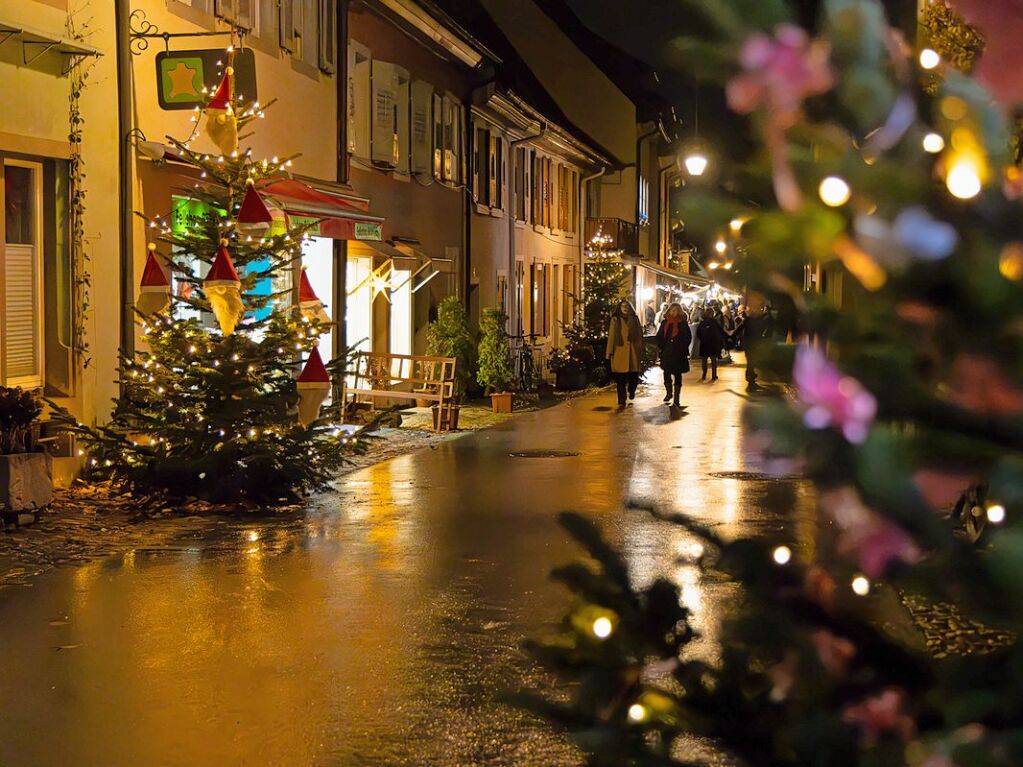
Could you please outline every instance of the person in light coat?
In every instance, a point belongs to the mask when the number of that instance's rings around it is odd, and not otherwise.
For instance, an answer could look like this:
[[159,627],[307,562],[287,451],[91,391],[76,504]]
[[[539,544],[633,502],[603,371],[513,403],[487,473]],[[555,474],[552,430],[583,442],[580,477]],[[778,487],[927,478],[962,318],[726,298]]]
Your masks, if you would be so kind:
[[639,379],[643,334],[641,324],[635,310],[627,300],[623,299],[619,304],[609,324],[606,356],[610,363],[611,371],[616,384],[619,408],[626,407],[626,394],[630,400],[634,399]]

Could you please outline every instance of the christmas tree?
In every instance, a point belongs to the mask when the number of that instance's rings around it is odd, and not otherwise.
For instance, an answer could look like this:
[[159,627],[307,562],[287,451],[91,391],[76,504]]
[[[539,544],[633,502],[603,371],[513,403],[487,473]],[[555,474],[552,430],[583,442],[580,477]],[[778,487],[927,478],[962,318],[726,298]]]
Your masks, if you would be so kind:
[[[570,514],[563,521],[591,558],[555,573],[575,597],[559,634],[534,645],[534,651],[576,684],[571,701],[539,695],[529,703],[571,733],[594,765],[687,765],[702,762],[693,745],[710,741],[727,763],[771,767],[1006,767],[1023,764],[1023,343],[1023,225],[1020,169],[1010,162],[1010,120],[1023,101],[1023,69],[1017,65],[1018,0],[952,0],[948,5],[985,40],[970,76],[927,51],[912,51],[876,0],[826,0],[812,29],[799,26],[803,8],[777,0],[692,0],[684,3],[703,38],[676,40],[676,51],[699,51],[700,77],[719,83],[733,112],[750,117],[750,138],[759,150],[720,170],[756,204],[737,206],[732,196],[708,187],[687,193],[687,224],[711,236],[742,220],[743,272],[752,292],[795,305],[802,343],[765,350],[762,364],[790,382],[791,397],[751,402],[746,414],[748,451],[765,472],[803,475],[816,486],[821,525],[813,546],[798,545],[790,525],[762,537],[726,540],[695,520],[652,509],[697,537],[692,556],[706,578],[730,577],[743,587],[734,610],[715,626],[722,653],[712,662],[687,652],[695,632],[678,583],[666,577],[642,588],[593,524]],[[828,298],[797,283],[808,263],[842,274],[849,290]],[[913,627],[915,640],[889,628],[901,622]]]
[[138,492],[225,502],[275,503],[324,486],[362,439],[337,429],[338,406],[322,407],[331,390],[331,374],[342,374],[344,359],[325,366],[317,341],[331,323],[300,265],[306,227],[289,227],[260,190],[289,172],[291,159],[257,159],[238,147],[238,131],[264,115],[263,106],[242,103],[232,92],[233,70],[228,66],[204,113],[205,129],[220,151],[211,154],[194,150],[190,142],[171,141],[177,157],[199,170],[199,181],[187,193],[188,224],[172,227],[169,216],[149,220],[150,243],[136,307],[145,347],[122,360],[119,379],[122,393],[109,424],[95,428],[77,423],[66,411],[58,414],[82,445],[91,477],[121,482]]

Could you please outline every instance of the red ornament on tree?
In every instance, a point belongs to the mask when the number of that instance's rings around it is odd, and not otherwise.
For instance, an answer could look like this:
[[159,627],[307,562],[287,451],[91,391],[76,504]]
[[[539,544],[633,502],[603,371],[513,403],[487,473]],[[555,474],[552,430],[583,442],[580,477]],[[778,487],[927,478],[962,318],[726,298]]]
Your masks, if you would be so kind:
[[326,311],[322,302],[318,297],[312,287],[304,267],[301,274],[299,293],[299,305],[302,316],[312,320],[317,320],[324,323],[329,323],[331,320],[330,316]]
[[170,282],[164,270],[156,256],[156,243],[149,243],[146,263],[140,283],[140,291],[136,306],[139,312],[147,316],[163,311],[170,305]]
[[238,145],[237,120],[232,103],[233,95],[232,81],[234,72],[233,67],[229,65],[226,69],[220,83],[206,107],[206,133],[223,153],[229,154],[237,150]]
[[240,292],[241,282],[227,249],[227,240],[222,238],[214,262],[203,283],[203,290],[224,335],[231,335],[245,311]]
[[246,192],[236,220],[238,230],[246,234],[262,236],[270,229],[273,219],[271,213],[260,195],[255,189],[251,179],[248,183]]
[[296,382],[299,398],[298,414],[300,424],[307,429],[319,416],[320,409],[330,390],[330,378],[317,348],[313,347],[306,361],[305,365]]

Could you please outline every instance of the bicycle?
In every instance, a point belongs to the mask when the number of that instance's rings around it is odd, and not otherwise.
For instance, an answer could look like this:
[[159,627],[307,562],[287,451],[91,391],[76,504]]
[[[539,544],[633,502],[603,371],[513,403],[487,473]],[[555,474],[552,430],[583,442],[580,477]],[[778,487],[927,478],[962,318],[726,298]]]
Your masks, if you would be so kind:
[[517,360],[517,375],[520,392],[534,392],[538,387],[541,374],[541,364],[536,361],[537,354],[542,354],[540,347],[535,344],[535,339],[540,338],[536,333],[510,336],[510,339],[520,342]]

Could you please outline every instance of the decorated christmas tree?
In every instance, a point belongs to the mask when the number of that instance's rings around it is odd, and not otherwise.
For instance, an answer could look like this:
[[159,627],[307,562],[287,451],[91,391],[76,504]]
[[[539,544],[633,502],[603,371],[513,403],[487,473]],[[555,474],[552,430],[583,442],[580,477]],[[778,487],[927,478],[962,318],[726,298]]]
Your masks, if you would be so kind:
[[[750,467],[813,482],[820,520],[810,546],[791,523],[760,537],[730,539],[668,509],[651,510],[695,535],[688,556],[706,579],[730,578],[742,587],[732,611],[714,619],[719,658],[694,655],[692,617],[678,582],[666,577],[641,586],[593,524],[570,514],[563,521],[590,554],[588,562],[556,571],[575,597],[559,634],[534,645],[534,651],[575,684],[570,701],[540,695],[529,704],[569,731],[594,765],[686,765],[704,762],[696,747],[709,744],[722,763],[769,767],[1006,767],[1023,764],[1023,375],[1023,224],[1020,169],[1010,161],[1012,119],[1023,101],[1023,69],[1018,64],[1019,0],[951,0],[948,4],[985,44],[969,76],[930,49],[913,50],[876,0],[825,0],[811,29],[799,26],[803,8],[777,0],[692,0],[680,4],[705,36],[675,41],[675,52],[688,51],[699,75],[723,88],[732,111],[750,117],[750,137],[759,150],[720,171],[755,204],[743,208],[711,187],[687,192],[687,224],[710,236],[741,219],[749,294],[788,301],[798,309],[799,343],[766,350],[759,362],[790,382],[789,396],[753,401],[745,414]],[[797,282],[808,267],[843,276],[846,289],[822,295]]]
[[148,220],[151,242],[135,308],[145,341],[133,356],[122,358],[120,373],[121,394],[109,424],[95,428],[77,423],[66,413],[59,415],[78,437],[92,478],[110,478],[139,492],[226,502],[277,502],[325,485],[362,440],[337,428],[337,406],[324,407],[333,379],[344,370],[343,359],[326,366],[318,340],[331,322],[300,264],[305,227],[289,227],[264,189],[287,174],[292,160],[258,159],[238,145],[239,130],[263,115],[263,108],[232,96],[233,70],[228,66],[203,115],[207,134],[220,150],[214,154],[194,150],[189,142],[172,141],[175,155],[199,171],[196,185],[186,191],[189,215],[186,227],[172,226],[169,216]]

